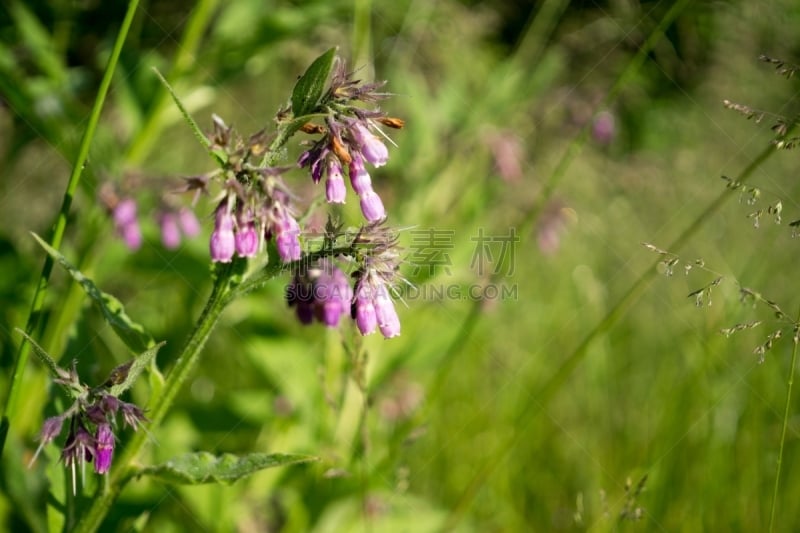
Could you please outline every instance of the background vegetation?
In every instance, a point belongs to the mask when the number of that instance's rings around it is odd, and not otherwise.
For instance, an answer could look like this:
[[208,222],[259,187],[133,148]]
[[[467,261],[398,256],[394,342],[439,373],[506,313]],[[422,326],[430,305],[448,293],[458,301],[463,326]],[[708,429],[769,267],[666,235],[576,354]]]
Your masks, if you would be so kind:
[[[402,235],[412,260],[430,228],[452,236],[439,249],[451,263],[434,268],[407,266],[406,274],[420,289],[399,308],[404,332],[398,339],[365,338],[366,360],[350,356],[355,328],[301,327],[283,301],[284,282],[277,282],[228,309],[175,409],[153,435],[149,459],[160,462],[185,451],[306,453],[321,457],[318,463],[265,471],[231,485],[176,487],[140,479],[125,490],[107,521],[108,530],[194,531],[495,531],[608,529],[764,531],[769,523],[792,348],[791,333],[775,343],[762,365],[752,350],[779,326],[769,308],[740,302],[737,281],[796,313],[796,246],[788,222],[800,218],[795,152],[774,150],[749,179],[762,195],[754,206],[719,177],[738,175],[771,144],[773,116],[756,125],[722,105],[724,98],[793,118],[798,108],[798,79],[785,79],[757,57],[762,53],[790,61],[798,57],[800,12],[796,2],[551,2],[501,1],[293,2],[143,1],[122,54],[61,251],[125,304],[128,313],[167,344],[158,355],[161,368],[171,365],[210,288],[207,242],[212,207],[200,204],[206,233],[175,251],[164,250],[154,221],[144,222],[145,244],[133,254],[122,245],[97,199],[97,188],[108,179],[136,194],[169,176],[191,176],[214,168],[150,70],[162,70],[205,128],[213,111],[245,133],[268,126],[307,63],[332,45],[368,78],[386,79],[396,96],[383,107],[407,121],[388,165],[374,172],[374,181]],[[48,234],[125,6],[117,2],[11,1],[0,7],[0,326],[0,390],[5,396],[16,351],[44,255],[28,233]],[[24,378],[23,404],[2,459],[0,522],[9,531],[46,530],[66,487],[56,445],[28,471],[42,420],[56,410],[45,370],[32,364]],[[130,355],[63,272],[53,273],[39,342],[65,363],[76,358],[83,376],[96,383]],[[792,401],[775,516],[777,529],[788,530],[800,521],[799,403]],[[509,257],[494,243],[483,272],[476,261],[476,235],[507,236],[513,227],[519,240]],[[681,255],[673,276],[659,276],[665,267],[643,241]],[[320,193],[303,172],[287,175],[307,200]],[[725,277],[699,309],[688,295],[720,276]],[[472,285],[505,288],[507,298],[468,298]],[[726,340],[719,329],[754,320],[765,323]],[[784,222],[776,226],[766,207],[781,200]],[[683,269],[699,257],[712,272]],[[698,229],[672,250],[670,245],[693,224]],[[132,391],[142,404],[149,390],[144,382]],[[145,220],[155,204],[145,199],[139,211]],[[748,214],[766,211],[757,230]],[[729,201],[707,211],[721,193]]]

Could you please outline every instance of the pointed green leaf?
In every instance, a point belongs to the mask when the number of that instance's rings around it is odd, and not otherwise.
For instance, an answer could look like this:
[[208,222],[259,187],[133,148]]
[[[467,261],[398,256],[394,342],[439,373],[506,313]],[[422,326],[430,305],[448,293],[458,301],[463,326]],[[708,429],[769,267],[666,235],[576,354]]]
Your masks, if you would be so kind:
[[292,454],[275,454],[253,453],[242,456],[231,454],[225,454],[217,456],[207,452],[198,452],[182,455],[162,464],[143,468],[137,475],[149,475],[164,482],[178,484],[230,483],[263,469],[315,461],[317,457]]
[[148,350],[139,355],[134,359],[114,369],[108,379],[106,384],[110,386],[109,393],[114,396],[117,397],[132,386],[143,370],[150,365],[158,351],[165,343],[164,340]]
[[59,252],[51,247],[36,234],[32,234],[37,241],[53,259],[68,271],[75,281],[79,283],[87,294],[99,307],[106,321],[114,330],[123,342],[135,353],[139,353],[154,345],[154,341],[141,325],[135,322],[128,317],[121,302],[113,296],[103,292],[88,278],[74,266]]
[[295,117],[299,117],[311,113],[319,103],[324,93],[333,65],[337,48],[330,49],[316,59],[299,79],[295,86],[291,97],[292,111]]
[[40,347],[37,343],[20,328],[14,328],[32,345],[34,352],[40,360],[49,370],[54,379],[61,378],[68,376],[67,372],[60,368],[52,357],[49,356],[44,349]]

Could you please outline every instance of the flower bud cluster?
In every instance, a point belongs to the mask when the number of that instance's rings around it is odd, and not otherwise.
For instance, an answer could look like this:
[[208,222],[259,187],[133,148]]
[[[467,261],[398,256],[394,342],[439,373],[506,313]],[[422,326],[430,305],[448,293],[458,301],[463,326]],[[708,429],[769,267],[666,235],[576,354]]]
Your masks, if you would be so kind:
[[[114,223],[116,233],[130,250],[134,251],[140,248],[143,239],[138,217],[138,208],[136,200],[128,196],[121,196],[110,183],[106,183],[101,188],[99,196],[101,201]],[[156,212],[156,221],[160,229],[162,243],[166,249],[175,249],[179,247],[182,237],[192,238],[200,233],[200,225],[193,211],[187,207],[177,206],[162,200],[162,205]]]
[[[209,246],[212,262],[231,262],[234,256],[249,258],[257,255],[267,240],[273,238],[281,261],[288,262],[300,259],[302,251],[299,239],[300,227],[290,206],[290,193],[278,175],[286,170],[262,166],[259,162],[265,151],[265,138],[262,132],[245,141],[241,138],[219,118],[214,116],[214,131],[211,137],[212,151],[222,154],[222,170],[208,177],[222,183],[222,191],[219,196],[214,216],[214,229],[211,236]],[[187,189],[206,190],[209,180],[196,180],[187,182]]]
[[386,339],[400,335],[401,329],[399,319],[390,294],[400,277],[399,270],[401,259],[396,235],[387,229],[379,226],[367,226],[354,238],[353,245],[359,253],[357,257],[359,266],[354,275],[355,281],[352,315],[361,334],[366,335],[371,334],[377,328]]
[[297,272],[287,289],[286,297],[289,305],[294,307],[298,318],[303,324],[310,324],[315,319],[329,327],[337,327],[342,316],[350,313],[350,307],[353,296],[353,291],[348,277],[328,259],[323,259],[309,268],[301,269]]
[[[74,398],[73,404],[62,414],[48,418],[44,422],[39,437],[40,444],[31,462],[35,461],[42,449],[61,434],[65,425],[69,428],[61,456],[65,466],[72,469],[73,493],[76,489],[76,466],[80,466],[81,471],[84,476],[86,463],[93,463],[95,472],[102,475],[108,472],[112,463],[116,440],[114,429],[117,424],[117,416],[120,414],[125,424],[136,430],[140,423],[147,420],[141,408],[132,403],[125,402],[110,393],[105,387],[91,388],[81,382],[74,367],[69,371],[59,369],[60,378],[54,380],[65,387]],[[128,366],[124,365],[113,371],[118,374],[127,372]]]
[[116,233],[130,250],[136,250],[142,245],[142,235],[137,214],[137,203],[133,198],[120,196],[110,183],[106,183],[100,188],[99,197],[107,212],[113,221]]
[[[342,315],[349,313],[354,320],[357,328],[362,335],[369,335],[378,329],[386,339],[400,335],[401,327],[392,297],[393,287],[400,278],[398,270],[401,259],[396,237],[391,231],[377,224],[371,224],[364,227],[341,249],[338,258],[352,274],[348,277],[329,259],[324,259],[309,265],[301,264],[286,292],[288,305],[294,307],[298,318],[304,324],[311,324],[315,318],[329,327],[338,327]],[[337,235],[329,235],[328,239],[331,243],[337,240]]]
[[400,119],[386,117],[380,110],[366,110],[352,104],[358,101],[371,102],[388,96],[375,91],[384,83],[362,84],[345,71],[343,62],[338,62],[334,71],[330,88],[318,112],[325,115],[325,127],[309,124],[302,130],[312,133],[323,133],[322,137],[300,156],[297,165],[309,168],[313,182],[318,183],[325,175],[326,197],[328,203],[345,203],[346,189],[343,177],[343,169],[347,169],[351,186],[358,197],[363,216],[370,224],[386,219],[386,211],[383,202],[373,188],[371,177],[366,168],[365,162],[377,168],[386,164],[388,160],[388,149],[378,135],[386,137],[378,126],[378,122],[390,127],[399,128],[404,124]]

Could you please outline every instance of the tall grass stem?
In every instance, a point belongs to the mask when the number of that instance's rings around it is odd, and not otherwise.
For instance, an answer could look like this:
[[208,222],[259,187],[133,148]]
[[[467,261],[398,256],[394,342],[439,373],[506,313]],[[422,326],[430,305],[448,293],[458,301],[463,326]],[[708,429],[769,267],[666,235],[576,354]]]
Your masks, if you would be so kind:
[[[779,492],[784,450],[788,426],[792,396],[794,376],[796,369],[798,353],[798,332],[795,331],[793,339],[793,345],[789,376],[787,388],[785,407],[778,455],[776,467],[775,481],[770,513],[769,530],[770,532],[774,531],[775,517]],[[799,312],[795,324],[800,324],[800,314]]]

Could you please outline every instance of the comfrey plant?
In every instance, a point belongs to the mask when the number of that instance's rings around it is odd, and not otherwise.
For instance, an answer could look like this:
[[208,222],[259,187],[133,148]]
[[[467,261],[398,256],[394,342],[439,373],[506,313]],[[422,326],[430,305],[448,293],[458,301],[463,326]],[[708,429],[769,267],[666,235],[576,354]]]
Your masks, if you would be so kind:
[[[315,60],[297,82],[288,105],[277,112],[275,133],[260,132],[245,138],[215,115],[211,134],[203,134],[164,78],[164,83],[192,129],[218,166],[213,172],[183,180],[182,192],[193,195],[192,208],[203,195],[211,199],[213,226],[208,246],[214,284],[206,306],[172,367],[154,390],[146,410],[118,398],[145,369],[160,377],[154,358],[160,345],[126,314],[119,301],[102,291],[54,248],[38,240],[52,258],[68,271],[100,309],[109,324],[133,352],[141,354],[131,362],[116,369],[103,385],[91,388],[82,383],[74,370],[63,370],[26,336],[73,402],[63,413],[47,419],[41,432],[39,448],[55,442],[68,427],[61,458],[73,472],[73,490],[79,492],[74,471],[91,463],[106,479],[75,526],[78,531],[97,530],[121,489],[133,478],[146,475],[181,483],[203,483],[234,480],[260,469],[312,460],[309,456],[257,453],[216,457],[204,452],[191,453],[160,465],[140,466],[147,432],[137,431],[127,443],[116,418],[135,429],[143,424],[152,429],[160,424],[198,358],[223,309],[234,299],[257,289],[282,274],[292,275],[286,291],[287,302],[304,325],[317,321],[328,327],[342,327],[348,314],[362,336],[378,331],[387,339],[400,335],[401,325],[393,300],[394,287],[402,280],[399,271],[403,259],[397,241],[397,232],[388,225],[386,207],[373,188],[367,165],[378,167],[387,163],[389,153],[381,127],[402,128],[402,120],[388,117],[373,104],[389,95],[377,91],[384,83],[361,83],[331,49]],[[346,202],[345,168],[358,199],[365,222],[350,228],[330,217],[322,235],[303,232],[301,210],[290,184],[292,174],[305,167],[316,184],[325,177],[325,199],[335,205]],[[137,202],[109,185],[101,190],[100,199],[113,222],[117,234],[132,251],[142,244]],[[177,247],[183,235],[189,237],[200,231],[193,211],[169,199],[160,202],[156,214],[165,247]],[[289,140],[298,132],[319,136],[307,143],[297,165],[278,166]]]

